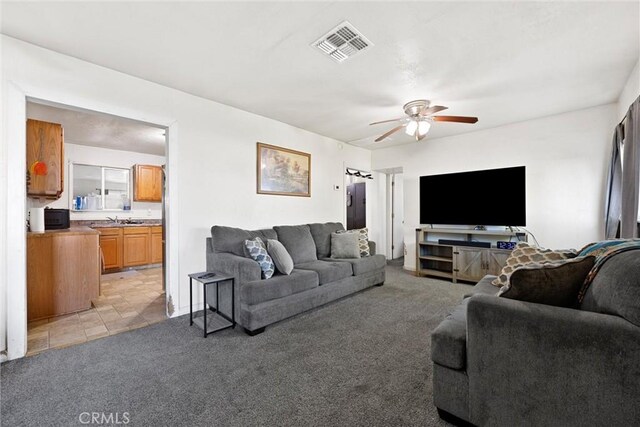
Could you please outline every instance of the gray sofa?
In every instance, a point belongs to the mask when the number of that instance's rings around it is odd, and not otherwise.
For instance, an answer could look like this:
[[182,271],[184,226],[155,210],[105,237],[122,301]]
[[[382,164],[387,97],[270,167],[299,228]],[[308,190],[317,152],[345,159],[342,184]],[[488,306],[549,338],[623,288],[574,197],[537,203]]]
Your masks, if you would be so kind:
[[432,333],[433,398],[442,418],[457,421],[461,420],[480,426],[544,425],[581,426],[621,426],[640,425],[640,250],[621,253],[608,260],[594,278],[579,309],[543,305],[496,297],[497,288],[489,283],[495,276],[487,276],[478,283],[462,302]]
[[[206,245],[206,265],[208,271],[218,271],[233,275],[235,279],[235,319],[250,336],[264,331],[266,326],[372,286],[384,284],[386,260],[384,256],[375,254],[375,242],[369,242],[371,256],[353,259],[331,259],[331,233],[345,228],[339,223],[325,223],[288,226],[277,226],[271,229],[251,231],[221,226],[213,226]],[[259,264],[244,255],[244,241],[256,237],[279,240],[293,258],[295,268],[289,276],[277,273],[269,279],[262,280]],[[230,313],[230,307],[225,307],[225,302],[229,300],[230,287],[220,286],[220,311]],[[208,303],[213,306],[216,297],[213,292],[208,295]]]

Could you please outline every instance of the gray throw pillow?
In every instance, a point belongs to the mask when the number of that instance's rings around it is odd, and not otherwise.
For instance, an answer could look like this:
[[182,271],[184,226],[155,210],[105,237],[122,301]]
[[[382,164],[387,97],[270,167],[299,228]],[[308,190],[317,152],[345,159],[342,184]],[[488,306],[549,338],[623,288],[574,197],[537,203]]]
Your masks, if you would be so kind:
[[550,262],[543,264],[529,264],[518,268],[511,273],[508,284],[502,287],[497,296],[529,302],[562,307],[576,307],[578,302],[578,294],[587,275],[593,266],[595,257],[589,256]]
[[295,265],[318,260],[317,259],[316,247],[308,225],[299,225],[295,226],[275,226],[274,229],[277,234],[277,240],[283,244],[292,258]]
[[359,242],[360,256],[363,257],[367,257],[371,255],[370,252],[368,237],[368,228],[361,228],[363,229],[341,230],[337,231],[338,234],[345,233],[353,233],[358,235]]
[[292,258],[282,243],[276,240],[268,239],[267,242],[267,251],[271,257],[278,271],[283,274],[288,275],[291,273],[294,267],[294,263]]
[[344,259],[360,258],[361,257],[359,245],[359,236],[355,233],[331,233],[331,258]]

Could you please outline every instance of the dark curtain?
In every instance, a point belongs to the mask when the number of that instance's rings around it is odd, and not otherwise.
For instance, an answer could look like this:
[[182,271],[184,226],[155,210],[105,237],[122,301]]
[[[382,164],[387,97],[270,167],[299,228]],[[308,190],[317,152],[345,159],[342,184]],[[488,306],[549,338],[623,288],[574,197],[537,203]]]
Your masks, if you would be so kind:
[[612,239],[618,237],[618,233],[621,215],[622,181],[622,158],[621,160],[623,133],[624,129],[622,124],[618,124],[614,131],[612,153],[610,163],[605,197],[605,239]]
[[625,238],[631,238],[638,237],[638,216],[640,181],[640,98],[639,96],[630,107],[627,113],[624,134],[622,174],[621,210],[620,223],[621,221],[620,237]]

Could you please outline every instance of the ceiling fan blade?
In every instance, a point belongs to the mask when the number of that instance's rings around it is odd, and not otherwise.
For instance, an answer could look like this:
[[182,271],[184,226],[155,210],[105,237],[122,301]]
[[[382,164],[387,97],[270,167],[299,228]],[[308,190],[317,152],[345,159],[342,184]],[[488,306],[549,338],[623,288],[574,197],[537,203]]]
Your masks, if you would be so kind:
[[435,105],[437,106],[426,108],[419,113],[420,116],[425,116],[437,113],[438,112],[448,109],[448,107]]
[[401,118],[386,120],[370,123],[370,125],[382,124],[383,123],[396,122],[404,119],[406,117],[401,117]]
[[435,121],[448,122],[467,123],[472,124],[476,123],[479,119],[477,117],[457,116],[433,116],[430,118]]
[[379,137],[375,140],[375,142],[379,142],[392,134],[398,131],[406,126],[406,124],[402,124],[392,129]]

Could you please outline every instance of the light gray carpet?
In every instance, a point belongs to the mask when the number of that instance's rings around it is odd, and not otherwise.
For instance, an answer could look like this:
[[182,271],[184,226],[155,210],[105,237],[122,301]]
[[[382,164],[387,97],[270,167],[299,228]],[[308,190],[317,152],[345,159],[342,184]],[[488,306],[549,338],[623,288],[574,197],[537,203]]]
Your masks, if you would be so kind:
[[260,336],[248,337],[239,327],[202,338],[200,330],[188,325],[188,317],[176,318],[141,329],[3,364],[1,368],[1,421],[5,426],[59,425],[80,425],[79,417],[82,412],[128,413],[129,426],[200,426],[209,425],[232,426],[274,425],[308,426],[405,425],[410,426],[443,425],[432,403],[431,390],[430,333],[457,303],[469,286],[416,277],[398,267],[388,266],[386,283],[269,327]]

